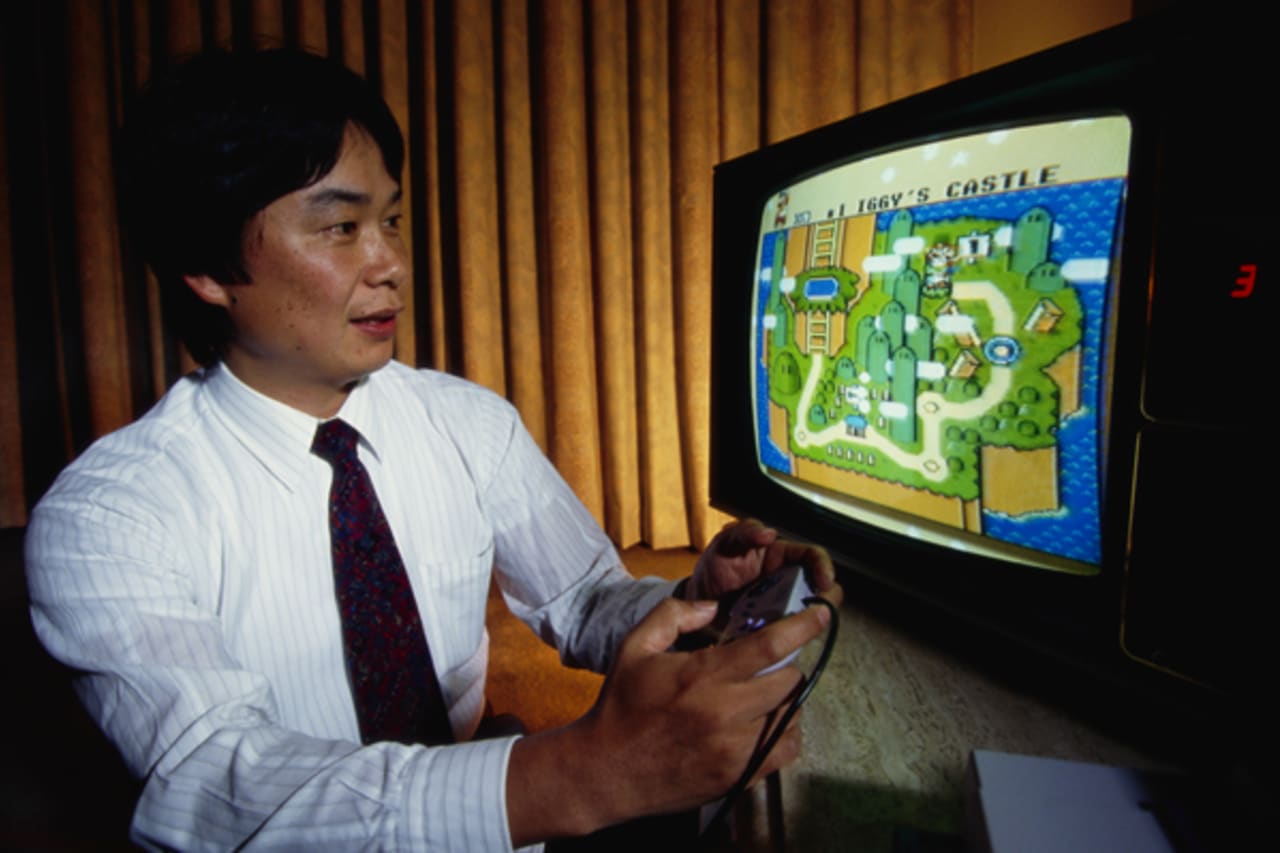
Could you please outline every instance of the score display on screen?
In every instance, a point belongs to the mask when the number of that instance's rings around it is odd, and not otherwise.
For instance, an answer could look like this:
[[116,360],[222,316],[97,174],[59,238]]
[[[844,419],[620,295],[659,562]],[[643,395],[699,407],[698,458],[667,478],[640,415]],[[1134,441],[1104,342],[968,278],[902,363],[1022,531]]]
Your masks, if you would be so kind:
[[1101,561],[1100,501],[1109,337],[1131,137],[1130,121],[1123,116],[1097,116],[959,136],[885,152],[827,169],[777,191],[766,204],[760,222],[753,301],[752,370],[758,464],[776,482],[837,512],[899,533],[1044,569],[1095,574]]

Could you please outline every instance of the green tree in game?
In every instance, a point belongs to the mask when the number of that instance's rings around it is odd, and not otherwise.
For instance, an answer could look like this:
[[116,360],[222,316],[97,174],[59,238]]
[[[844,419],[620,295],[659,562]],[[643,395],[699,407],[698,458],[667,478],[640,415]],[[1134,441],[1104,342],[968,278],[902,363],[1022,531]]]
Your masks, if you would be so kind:
[[1010,269],[1015,272],[1026,274],[1049,257],[1049,248],[1053,230],[1053,219],[1051,213],[1046,208],[1037,206],[1026,211],[1015,221],[1010,256]]
[[783,351],[774,360],[770,374],[770,383],[777,393],[784,395],[794,395],[800,390],[801,384],[800,369],[795,357],[791,352]]
[[890,433],[895,440],[904,443],[914,442],[916,438],[916,426],[915,403],[917,387],[917,357],[910,348],[904,346],[893,352],[892,400],[900,402],[907,407],[908,413],[906,417],[892,421]]

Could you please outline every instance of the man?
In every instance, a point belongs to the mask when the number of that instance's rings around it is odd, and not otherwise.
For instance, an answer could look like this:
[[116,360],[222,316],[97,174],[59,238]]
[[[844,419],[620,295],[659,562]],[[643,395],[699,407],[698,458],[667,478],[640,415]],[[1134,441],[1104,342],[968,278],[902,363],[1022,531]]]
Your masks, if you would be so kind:
[[[128,126],[126,202],[184,341],[205,368],[182,380],[141,420],[97,443],[65,471],[33,513],[26,546],[33,621],[46,648],[78,672],[78,694],[144,785],[133,822],[135,840],[158,847],[323,846],[411,849],[501,849],[585,834],[641,816],[686,810],[724,795],[747,762],[769,717],[798,681],[794,669],[754,675],[822,632],[827,612],[818,606],[730,646],[687,653],[669,651],[679,637],[709,623],[717,597],[787,563],[804,562],[816,589],[839,601],[830,560],[821,549],[785,542],[753,521],[730,526],[712,543],[685,585],[629,577],[608,540],[535,446],[508,402],[463,380],[391,361],[394,331],[411,273],[399,229],[403,142],[385,103],[356,76],[328,60],[290,52],[198,57],[144,94]],[[445,744],[429,746],[371,735],[358,701],[338,603],[337,473],[316,437],[337,421],[348,423],[407,576],[447,712]],[[484,711],[485,601],[494,572],[511,608],[570,662],[610,673],[593,710],[570,726],[525,737],[475,738]],[[797,757],[800,736],[794,725],[756,775],[763,776]]]

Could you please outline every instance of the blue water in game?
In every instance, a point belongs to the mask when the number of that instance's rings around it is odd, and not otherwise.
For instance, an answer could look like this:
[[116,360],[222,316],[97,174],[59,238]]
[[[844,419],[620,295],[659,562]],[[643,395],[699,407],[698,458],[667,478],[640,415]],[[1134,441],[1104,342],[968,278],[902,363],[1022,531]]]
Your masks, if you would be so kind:
[[819,277],[808,280],[805,285],[805,297],[811,300],[831,299],[838,293],[838,281],[833,277]]
[[[1059,493],[1061,508],[1055,512],[1014,518],[983,510],[984,534],[999,540],[1095,565],[1101,560],[1101,533],[1099,523],[1100,481],[1098,415],[1102,332],[1107,308],[1107,281],[1102,277],[1095,281],[1073,280],[1084,310],[1081,410],[1060,423],[1058,434]],[[1025,190],[910,208],[916,224],[961,217],[972,217],[1013,221],[1030,208],[1042,206],[1052,212],[1056,234],[1050,248],[1050,259],[1059,264],[1078,259],[1112,259],[1117,216],[1124,190],[1124,180],[1114,179]],[[763,465],[785,474],[792,474],[789,456],[773,445],[768,436],[767,368],[757,361],[757,431]],[[774,283],[767,276],[786,231],[766,233],[762,239],[757,318],[764,318]],[[877,229],[885,229],[895,210],[878,214]],[[757,323],[757,352],[763,352],[764,323]]]

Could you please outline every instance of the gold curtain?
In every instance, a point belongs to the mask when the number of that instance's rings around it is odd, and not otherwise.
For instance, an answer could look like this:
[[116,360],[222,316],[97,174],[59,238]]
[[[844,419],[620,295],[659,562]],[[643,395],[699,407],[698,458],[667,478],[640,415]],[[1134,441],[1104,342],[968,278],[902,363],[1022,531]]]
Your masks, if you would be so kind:
[[156,290],[118,225],[114,198],[113,143],[126,99],[153,71],[202,48],[296,45],[338,57],[379,84],[406,132],[409,156],[404,178],[417,288],[397,345],[400,360],[468,376],[511,399],[550,458],[619,545],[702,546],[723,520],[707,499],[712,168],[715,162],[966,74],[971,63],[971,0],[377,0],[65,0],[3,4],[0,163],[0,526],[17,526],[60,468],[92,439],[141,415],[191,363],[161,328]]

